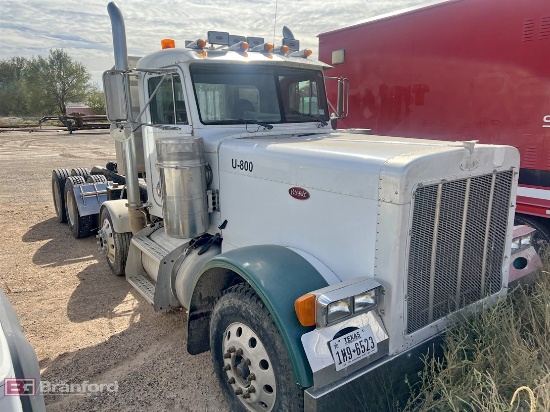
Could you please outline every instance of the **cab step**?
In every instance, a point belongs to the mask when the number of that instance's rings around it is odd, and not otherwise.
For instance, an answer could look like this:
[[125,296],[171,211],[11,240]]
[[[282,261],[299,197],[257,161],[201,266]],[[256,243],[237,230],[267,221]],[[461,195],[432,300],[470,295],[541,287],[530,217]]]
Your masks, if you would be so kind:
[[154,304],[154,300],[155,286],[149,279],[142,275],[133,275],[128,277],[127,276],[127,280],[150,304]]

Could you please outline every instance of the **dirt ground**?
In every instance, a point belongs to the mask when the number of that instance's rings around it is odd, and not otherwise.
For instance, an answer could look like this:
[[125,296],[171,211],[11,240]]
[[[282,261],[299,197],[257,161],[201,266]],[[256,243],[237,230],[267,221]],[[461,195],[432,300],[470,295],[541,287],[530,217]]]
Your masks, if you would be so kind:
[[157,313],[124,279],[112,275],[104,257],[99,254],[95,237],[78,240],[73,238],[66,224],[60,224],[56,219],[51,192],[51,171],[55,168],[92,167],[115,159],[114,144],[106,131],[78,131],[71,135],[66,130],[18,131],[1,130],[0,135],[0,219],[3,228],[0,235],[3,250],[0,256],[0,284],[19,316],[25,335],[35,349],[39,360],[43,381],[68,384],[93,383],[118,384],[118,391],[86,395],[45,395],[47,411],[139,411],[228,411],[214,376],[209,353],[191,357],[186,351],[185,312]]

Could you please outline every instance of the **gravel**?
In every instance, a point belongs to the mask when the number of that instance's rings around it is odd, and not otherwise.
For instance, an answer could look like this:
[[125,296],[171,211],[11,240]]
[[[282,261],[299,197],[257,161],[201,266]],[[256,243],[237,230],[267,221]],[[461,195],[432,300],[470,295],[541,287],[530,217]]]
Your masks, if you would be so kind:
[[94,411],[105,410],[128,411],[144,410],[151,411],[228,411],[214,375],[209,353],[193,356],[186,353],[185,311],[158,313],[122,278],[112,275],[104,257],[99,255],[95,237],[75,240],[66,224],[57,223],[51,193],[51,172],[53,168],[93,167],[115,159],[114,143],[105,131],[78,131],[71,134],[64,130],[45,128],[41,130],[0,131],[0,186],[0,205],[2,228],[0,242],[5,247],[0,256],[0,284],[18,314],[26,336],[37,352],[43,380],[52,384],[110,384],[103,391],[65,394],[58,392],[45,395],[47,411]]

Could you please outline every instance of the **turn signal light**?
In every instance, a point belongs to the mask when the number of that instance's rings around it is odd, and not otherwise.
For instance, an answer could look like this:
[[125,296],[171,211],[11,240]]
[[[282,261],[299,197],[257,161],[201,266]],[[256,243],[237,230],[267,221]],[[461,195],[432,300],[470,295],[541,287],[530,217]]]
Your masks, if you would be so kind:
[[294,305],[296,314],[299,321],[303,326],[314,326],[316,323],[315,315],[315,311],[316,295],[310,293],[300,297],[296,300]]
[[172,39],[162,39],[161,42],[161,47],[162,49],[175,48],[175,41]]
[[264,51],[267,53],[269,53],[273,51],[274,47],[274,45],[270,43],[265,43],[264,46]]

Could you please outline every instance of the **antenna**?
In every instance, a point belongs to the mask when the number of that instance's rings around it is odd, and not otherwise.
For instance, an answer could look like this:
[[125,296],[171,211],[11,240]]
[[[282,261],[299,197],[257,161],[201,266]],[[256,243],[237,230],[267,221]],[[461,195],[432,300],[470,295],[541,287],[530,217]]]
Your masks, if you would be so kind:
[[275,14],[274,21],[273,38],[273,43],[271,44],[275,45],[275,34],[276,26],[277,14],[278,0],[276,0]]

